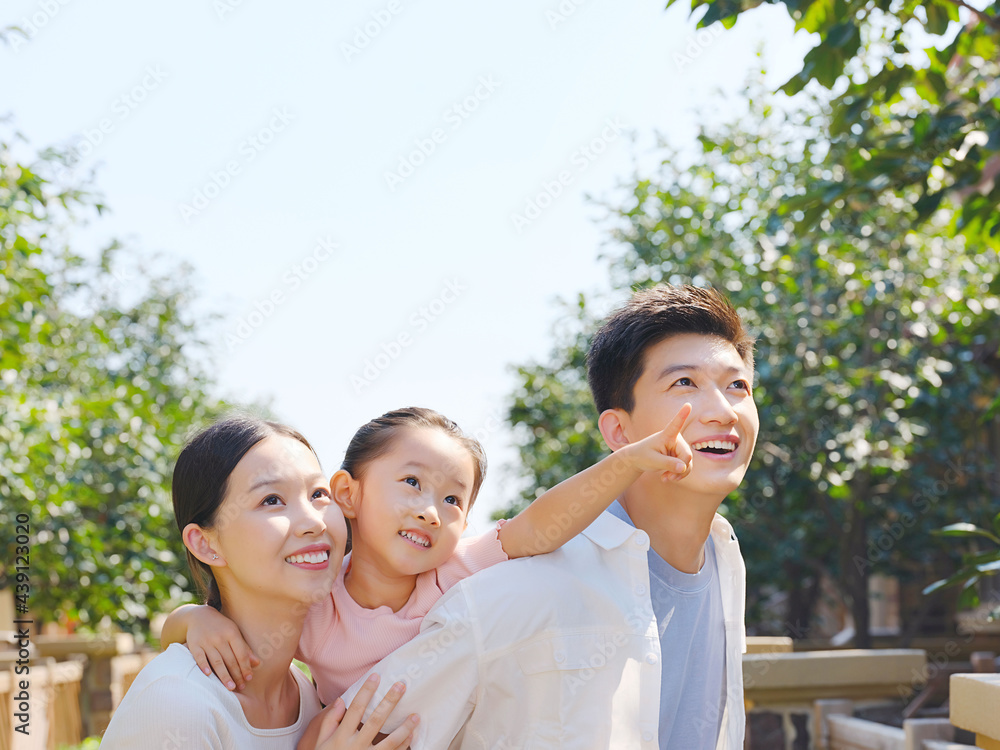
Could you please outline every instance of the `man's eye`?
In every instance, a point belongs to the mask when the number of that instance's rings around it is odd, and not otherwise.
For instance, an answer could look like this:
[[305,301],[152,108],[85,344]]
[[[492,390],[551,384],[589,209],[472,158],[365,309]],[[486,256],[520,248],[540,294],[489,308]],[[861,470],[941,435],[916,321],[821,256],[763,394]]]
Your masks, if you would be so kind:
[[732,385],[744,390],[749,391],[750,389],[750,385],[748,381],[744,380],[737,380],[732,383]]
[[261,504],[265,506],[276,506],[283,503],[282,502],[281,498],[276,495],[270,495],[265,497]]
[[678,379],[675,383],[675,385],[688,386],[693,386],[694,384],[690,378],[686,377],[683,377]]
[[403,481],[412,486],[419,488],[419,482],[416,477],[409,476],[411,477],[406,477]]

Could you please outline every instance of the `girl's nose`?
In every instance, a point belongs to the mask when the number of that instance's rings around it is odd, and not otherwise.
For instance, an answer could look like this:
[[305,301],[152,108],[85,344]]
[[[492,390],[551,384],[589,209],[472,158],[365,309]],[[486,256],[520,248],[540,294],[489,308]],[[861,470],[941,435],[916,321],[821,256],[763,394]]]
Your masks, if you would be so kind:
[[433,526],[438,526],[440,523],[440,519],[436,509],[433,504],[431,504],[417,512],[417,517],[427,523]]

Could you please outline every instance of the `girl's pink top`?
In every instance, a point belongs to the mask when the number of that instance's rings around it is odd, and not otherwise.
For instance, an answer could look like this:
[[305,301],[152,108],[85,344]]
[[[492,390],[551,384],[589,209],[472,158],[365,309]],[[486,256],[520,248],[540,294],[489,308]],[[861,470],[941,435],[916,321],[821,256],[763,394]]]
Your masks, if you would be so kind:
[[307,615],[296,657],[309,666],[323,704],[329,705],[384,657],[416,636],[423,618],[438,599],[452,586],[476,572],[508,559],[497,537],[502,520],[495,528],[479,536],[461,539],[455,553],[439,568],[418,575],[414,591],[404,606],[397,613],[387,606],[370,609],[363,608],[352,599],[345,587],[344,577],[350,563],[350,554],[346,558],[330,595],[311,607]]

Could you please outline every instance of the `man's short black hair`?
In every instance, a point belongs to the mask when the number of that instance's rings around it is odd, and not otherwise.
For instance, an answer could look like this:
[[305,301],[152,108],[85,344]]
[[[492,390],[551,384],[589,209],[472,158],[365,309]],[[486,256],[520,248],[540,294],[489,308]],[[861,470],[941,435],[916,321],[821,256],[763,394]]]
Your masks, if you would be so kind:
[[634,407],[634,387],[644,371],[646,353],[649,348],[672,336],[683,334],[696,334],[717,336],[731,343],[748,366],[753,367],[754,339],[748,332],[734,307],[722,293],[710,288],[663,285],[635,293],[626,305],[611,314],[595,335],[587,356],[588,379],[598,413],[615,408],[631,412]]

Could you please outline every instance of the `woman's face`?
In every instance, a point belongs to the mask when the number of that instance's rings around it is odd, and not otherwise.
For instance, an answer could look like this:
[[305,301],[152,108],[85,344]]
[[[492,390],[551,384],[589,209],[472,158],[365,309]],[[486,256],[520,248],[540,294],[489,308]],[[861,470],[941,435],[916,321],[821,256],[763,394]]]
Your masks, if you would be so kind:
[[329,594],[333,580],[342,563],[347,535],[344,517],[338,506],[331,502],[329,483],[312,452],[302,442],[286,436],[272,435],[257,443],[240,461],[229,477],[227,493],[212,528],[204,530],[220,559],[213,560],[225,607],[228,598],[243,595],[263,595],[274,601],[281,599],[310,603]]

